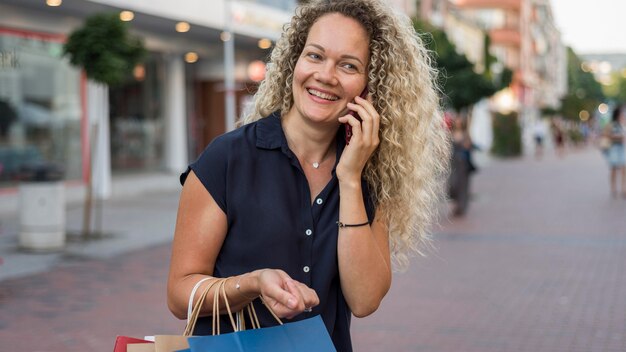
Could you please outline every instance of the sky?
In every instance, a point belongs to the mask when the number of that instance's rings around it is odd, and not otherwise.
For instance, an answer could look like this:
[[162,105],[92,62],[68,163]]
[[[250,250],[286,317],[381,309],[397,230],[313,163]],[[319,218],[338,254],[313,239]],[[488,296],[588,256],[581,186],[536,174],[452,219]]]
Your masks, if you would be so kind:
[[626,53],[626,0],[551,0],[553,13],[557,26],[561,32],[565,45],[572,47],[577,54],[606,53]]

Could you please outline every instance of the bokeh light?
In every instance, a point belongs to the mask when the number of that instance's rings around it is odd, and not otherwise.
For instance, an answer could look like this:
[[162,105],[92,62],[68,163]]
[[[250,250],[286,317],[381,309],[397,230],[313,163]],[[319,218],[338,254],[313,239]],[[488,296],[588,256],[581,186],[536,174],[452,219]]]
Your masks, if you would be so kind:
[[120,11],[120,18],[121,20],[126,22],[131,21],[134,19],[134,13],[131,11],[124,10],[126,11]]
[[225,42],[230,40],[231,38],[231,34],[230,32],[222,31],[220,35],[220,39]]
[[590,115],[588,111],[584,110],[583,110],[579,112],[579,117],[581,121],[587,121],[589,119]]
[[253,60],[248,66],[247,72],[250,79],[255,82],[258,82],[264,79],[266,70],[266,66],[265,63],[259,60]]
[[190,29],[190,24],[186,22],[182,21],[180,22],[178,22],[175,26],[175,30],[180,33],[184,33],[189,31]]
[[194,52],[189,52],[185,54],[185,61],[188,63],[194,63],[198,61],[198,54]]
[[258,41],[258,47],[262,49],[268,49],[270,48],[272,44],[271,40],[266,38],[263,38]]

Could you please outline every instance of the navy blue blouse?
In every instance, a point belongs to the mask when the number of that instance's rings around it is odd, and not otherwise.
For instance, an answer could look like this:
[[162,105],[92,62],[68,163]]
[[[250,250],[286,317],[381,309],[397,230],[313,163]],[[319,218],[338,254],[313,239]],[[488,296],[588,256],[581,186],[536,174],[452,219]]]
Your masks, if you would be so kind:
[[[190,170],[194,172],[227,216],[228,232],[215,264],[214,277],[227,277],[265,268],[282,269],[294,279],[303,283],[315,290],[321,302],[311,313],[303,313],[294,317],[292,322],[320,314],[338,351],[351,351],[350,328],[351,313],[342,293],[339,279],[337,249],[339,202],[339,189],[334,167],[330,181],[312,203],[308,183],[297,158],[289,148],[282,127],[278,111],[267,117],[216,138],[180,177],[183,184]],[[255,307],[263,328],[277,324],[263,306],[256,300]],[[363,180],[363,194],[367,215],[371,223],[374,215],[374,207],[366,184]],[[200,318],[194,333],[198,335],[211,333],[211,318]],[[342,127],[337,133],[337,162],[345,146]],[[233,331],[227,319],[222,317],[222,331]]]

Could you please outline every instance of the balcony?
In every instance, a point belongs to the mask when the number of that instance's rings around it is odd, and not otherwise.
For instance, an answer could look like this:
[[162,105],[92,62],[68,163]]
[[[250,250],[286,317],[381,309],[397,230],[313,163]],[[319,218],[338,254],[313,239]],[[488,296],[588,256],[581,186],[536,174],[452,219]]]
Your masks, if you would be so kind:
[[458,7],[462,9],[507,9],[516,11],[520,11],[522,0],[453,0],[453,3]]
[[489,31],[490,40],[493,45],[504,46],[520,47],[521,43],[521,36],[519,30],[512,28],[497,28]]

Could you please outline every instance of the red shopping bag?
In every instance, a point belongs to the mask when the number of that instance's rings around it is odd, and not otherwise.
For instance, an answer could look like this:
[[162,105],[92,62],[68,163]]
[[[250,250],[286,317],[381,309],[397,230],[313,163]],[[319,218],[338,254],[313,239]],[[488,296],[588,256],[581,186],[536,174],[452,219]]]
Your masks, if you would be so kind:
[[131,337],[127,336],[117,336],[116,339],[114,348],[113,352],[127,352],[127,348],[128,344],[147,343],[154,343],[151,341],[145,340]]

